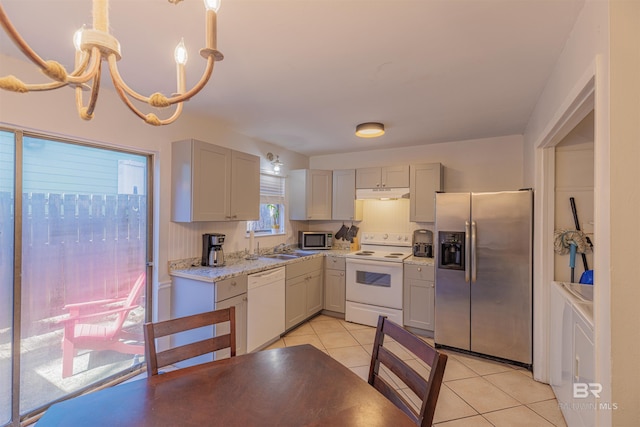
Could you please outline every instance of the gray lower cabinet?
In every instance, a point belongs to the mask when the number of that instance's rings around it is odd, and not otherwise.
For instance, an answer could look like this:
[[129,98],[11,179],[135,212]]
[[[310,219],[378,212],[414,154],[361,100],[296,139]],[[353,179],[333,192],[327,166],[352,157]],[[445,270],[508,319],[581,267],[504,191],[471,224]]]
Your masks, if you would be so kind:
[[324,309],[330,311],[340,313],[345,313],[346,287],[345,264],[345,258],[332,256],[327,256],[325,259],[325,284]]
[[[174,318],[187,316],[213,310],[235,306],[236,310],[236,354],[240,355],[246,353],[247,345],[247,275],[242,275],[213,283],[173,276],[171,307],[171,317]],[[174,336],[172,345],[182,345],[211,337],[217,332],[212,328],[202,328]],[[182,367],[213,360],[212,355],[205,355],[180,363]],[[219,334],[228,333],[228,325],[217,326]],[[215,358],[222,358],[229,355],[229,351],[225,350],[216,353]]]
[[404,284],[403,307],[404,325],[430,331],[434,331],[435,293],[434,266],[428,265],[424,265],[404,264]]
[[285,309],[285,329],[287,330],[297,325],[322,310],[323,306],[323,276],[322,267],[323,257],[319,257],[291,264],[286,266]]

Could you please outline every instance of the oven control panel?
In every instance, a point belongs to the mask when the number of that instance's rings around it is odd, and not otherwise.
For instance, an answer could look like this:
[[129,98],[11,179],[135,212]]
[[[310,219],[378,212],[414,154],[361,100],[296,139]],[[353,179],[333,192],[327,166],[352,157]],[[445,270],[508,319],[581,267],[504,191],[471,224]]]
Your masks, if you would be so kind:
[[413,245],[412,244],[412,235],[409,233],[395,233],[373,232],[364,232],[361,236],[361,244],[378,245],[409,246]]

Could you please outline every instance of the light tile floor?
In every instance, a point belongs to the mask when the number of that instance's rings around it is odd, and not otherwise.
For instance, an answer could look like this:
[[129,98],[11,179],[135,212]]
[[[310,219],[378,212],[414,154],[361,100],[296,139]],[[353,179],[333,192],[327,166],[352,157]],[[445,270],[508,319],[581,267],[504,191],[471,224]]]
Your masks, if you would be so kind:
[[[449,356],[434,418],[434,425],[438,427],[465,427],[566,426],[550,386],[534,381],[530,372],[522,368],[451,351],[445,351]],[[267,348],[274,348],[305,344],[310,344],[325,352],[350,369],[366,381],[368,373],[375,333],[375,328],[348,322],[324,315],[319,315],[290,332]],[[402,351],[397,343],[384,343],[419,371],[427,372],[421,361],[416,360],[409,354]],[[410,390],[400,388],[415,405],[418,399]],[[423,338],[432,345],[433,339]],[[393,374],[387,373],[393,382]]]

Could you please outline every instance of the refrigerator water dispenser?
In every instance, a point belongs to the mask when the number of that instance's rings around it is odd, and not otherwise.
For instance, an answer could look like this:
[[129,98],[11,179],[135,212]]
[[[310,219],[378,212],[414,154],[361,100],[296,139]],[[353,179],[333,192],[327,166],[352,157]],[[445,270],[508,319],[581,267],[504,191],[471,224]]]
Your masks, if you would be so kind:
[[465,270],[465,247],[464,243],[465,237],[465,232],[459,232],[439,231],[440,254],[438,264],[439,268],[458,270]]

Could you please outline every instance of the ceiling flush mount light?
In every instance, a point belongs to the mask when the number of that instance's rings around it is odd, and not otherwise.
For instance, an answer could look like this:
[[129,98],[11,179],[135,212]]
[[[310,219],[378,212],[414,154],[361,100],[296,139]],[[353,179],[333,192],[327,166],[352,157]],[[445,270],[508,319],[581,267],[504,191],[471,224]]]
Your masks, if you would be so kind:
[[[182,40],[176,48],[174,54],[177,70],[177,93],[170,96],[155,93],[148,97],[140,94],[128,87],[118,72],[117,61],[121,59],[120,43],[109,31],[109,0],[93,0],[93,27],[89,29],[82,28],[75,33],[73,40],[76,50],[74,70],[70,73],[58,62],[49,60],[45,61],[33,50],[19,34],[8,18],[0,2],[0,24],[11,39],[27,58],[34,62],[52,82],[41,84],[26,84],[13,76],[0,77],[0,88],[21,93],[33,91],[45,91],[67,86],[74,87],[76,92],[76,104],[80,117],[86,120],[92,120],[99,90],[102,66],[102,61],[107,62],[114,85],[119,96],[129,109],[147,123],[156,126],[169,124],[175,121],[181,114],[184,102],[196,95],[207,83],[212,73],[215,61],[220,61],[225,57],[216,49],[217,13],[220,6],[220,0],[204,0],[206,12],[206,45],[199,53],[208,61],[205,70],[200,80],[194,87],[187,91],[186,86],[185,66],[187,59],[186,49]],[[144,114],[132,104],[132,99],[146,103],[155,108],[164,108],[176,105],[174,113],[168,119],[160,119],[153,113]],[[88,103],[84,104],[82,91],[90,91]],[[183,0],[169,0],[170,3],[177,4]]]
[[385,132],[383,123],[371,122],[367,122],[369,123],[364,123],[357,125],[355,134],[360,137],[366,138],[370,138],[382,136]]
[[270,152],[268,153],[267,154],[267,159],[272,162],[271,163],[273,167],[273,171],[275,174],[279,174],[284,163],[279,160],[279,156],[277,154],[274,158],[274,155]]

